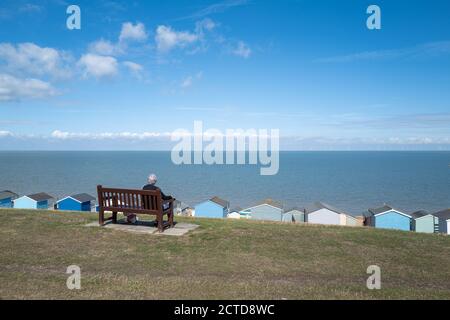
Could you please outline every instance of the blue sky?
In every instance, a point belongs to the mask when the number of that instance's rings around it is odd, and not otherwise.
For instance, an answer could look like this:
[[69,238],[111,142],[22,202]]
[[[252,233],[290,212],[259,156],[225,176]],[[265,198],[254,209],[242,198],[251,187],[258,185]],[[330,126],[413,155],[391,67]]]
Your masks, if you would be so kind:
[[[171,148],[169,133],[178,128],[192,129],[194,120],[202,120],[205,128],[230,129],[280,129],[282,150],[357,150],[361,149],[388,150],[450,150],[450,3],[444,0],[428,1],[258,1],[254,0],[196,1],[77,1],[70,3],[60,0],[34,1],[3,0],[0,6],[0,150],[20,149],[129,149],[154,150]],[[366,8],[374,3],[381,8],[382,30],[368,30]],[[66,9],[71,3],[81,7],[81,30],[68,30]]]

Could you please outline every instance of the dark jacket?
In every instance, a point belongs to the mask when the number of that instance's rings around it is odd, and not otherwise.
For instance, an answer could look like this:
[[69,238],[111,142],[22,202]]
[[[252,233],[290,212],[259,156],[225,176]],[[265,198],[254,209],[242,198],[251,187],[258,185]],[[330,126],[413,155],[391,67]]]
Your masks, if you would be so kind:
[[143,190],[160,190],[161,192],[162,200],[171,200],[172,198],[172,196],[168,196],[166,195],[157,187],[154,185],[148,184],[143,187]]

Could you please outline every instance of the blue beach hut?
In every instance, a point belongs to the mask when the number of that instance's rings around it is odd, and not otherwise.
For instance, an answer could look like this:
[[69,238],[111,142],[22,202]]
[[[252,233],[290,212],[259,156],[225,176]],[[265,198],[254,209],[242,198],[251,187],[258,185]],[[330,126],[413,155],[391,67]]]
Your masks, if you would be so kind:
[[49,209],[51,200],[54,198],[46,193],[36,193],[38,194],[26,195],[28,196],[23,196],[14,200],[14,208],[23,209],[45,209],[43,210]]
[[195,208],[195,217],[220,218],[226,218],[228,214],[229,210],[229,202],[218,197],[214,197],[210,199],[196,205]]
[[91,211],[92,206],[96,204],[95,203],[96,198],[90,195],[85,193],[81,193],[81,194],[74,195],[66,197],[58,201],[57,202],[57,206],[58,210],[71,211]]
[[365,215],[365,226],[372,226],[377,228],[394,229],[408,231],[410,231],[414,229],[412,216],[395,209],[388,205],[383,206],[378,208],[369,209]]
[[5,190],[0,192],[0,208],[12,208],[13,206],[13,200],[17,198],[18,196],[17,194],[13,192],[8,190]]

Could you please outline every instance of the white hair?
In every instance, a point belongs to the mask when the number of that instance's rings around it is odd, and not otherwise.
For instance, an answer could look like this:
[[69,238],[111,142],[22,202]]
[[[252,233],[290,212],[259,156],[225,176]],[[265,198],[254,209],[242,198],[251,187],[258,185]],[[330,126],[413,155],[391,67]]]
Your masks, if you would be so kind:
[[154,184],[157,182],[157,176],[154,174],[150,174],[148,177],[148,183],[153,185]]

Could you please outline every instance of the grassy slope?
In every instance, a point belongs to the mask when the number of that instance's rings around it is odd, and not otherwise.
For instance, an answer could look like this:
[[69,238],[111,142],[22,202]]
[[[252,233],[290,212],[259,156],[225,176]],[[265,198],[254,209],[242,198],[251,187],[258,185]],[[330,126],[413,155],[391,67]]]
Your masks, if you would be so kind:
[[[186,236],[178,237],[141,235],[106,229],[84,227],[85,224],[97,218],[92,214],[47,212],[43,211],[0,210],[0,298],[41,298],[184,299],[255,299],[308,298],[312,299],[428,298],[450,298],[450,237],[445,236],[363,228],[312,226],[254,222],[180,218],[176,220],[199,223],[201,227]],[[71,291],[66,288],[66,267],[73,264],[80,265],[82,272],[82,289]],[[382,290],[368,290],[365,286],[367,276],[366,267],[372,264],[380,265],[382,272]]]

